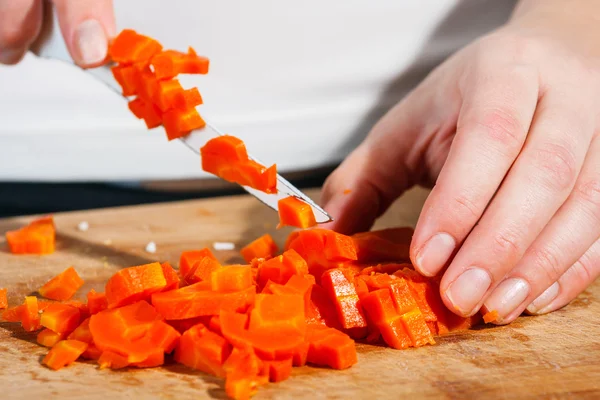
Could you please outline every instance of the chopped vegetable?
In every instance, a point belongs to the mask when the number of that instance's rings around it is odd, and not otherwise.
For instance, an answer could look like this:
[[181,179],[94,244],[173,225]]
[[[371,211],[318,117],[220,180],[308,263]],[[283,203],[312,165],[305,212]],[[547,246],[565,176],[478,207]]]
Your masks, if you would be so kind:
[[52,217],[43,217],[32,222],[28,225],[17,230],[6,232],[6,239],[12,254],[50,254],[54,252],[55,246],[55,229]]
[[65,338],[66,334],[64,333],[59,333],[55,332],[50,329],[44,329],[38,333],[36,340],[38,344],[42,345],[42,346],[51,348],[57,343]]
[[209,60],[206,58],[197,56],[191,48],[188,54],[171,50],[164,51],[154,56],[151,63],[158,79],[169,79],[181,74],[207,74],[209,67]]
[[278,226],[291,226],[305,229],[317,225],[313,211],[311,206],[298,198],[294,196],[289,196],[278,201],[278,209],[280,222]]
[[493,310],[488,312],[483,315],[483,320],[486,324],[491,322],[495,322],[498,318],[499,315],[497,310]]
[[74,340],[62,340],[55,344],[41,362],[53,370],[57,370],[70,364],[77,360],[84,352],[87,348],[89,344]]
[[241,254],[249,264],[253,259],[258,258],[268,259],[274,257],[278,251],[278,248],[272,238],[269,234],[265,234],[247,245],[240,250]]
[[5,288],[0,288],[0,309],[4,309],[8,308],[7,291],[7,289]]
[[180,256],[179,266],[179,270],[182,277],[187,276],[191,271],[195,264],[205,258],[209,258],[217,262],[217,259],[208,248],[205,248],[201,250],[196,250],[186,251],[182,252]]
[[46,283],[39,289],[39,293],[44,297],[49,299],[62,301],[65,300],[69,300],[83,284],[84,282],[79,276],[73,267],[70,267]]
[[51,304],[42,314],[40,320],[40,325],[58,333],[64,333],[68,334],[78,327],[81,321],[81,312],[77,308],[64,304]]
[[87,299],[88,309],[90,314],[95,314],[108,308],[108,301],[104,292],[97,293],[93,288],[87,295]]
[[119,307],[127,304],[131,304],[140,300],[149,300],[151,294],[163,290],[167,284],[161,264],[157,262],[139,266],[126,268],[119,271],[109,279],[106,285],[106,295],[109,308]]
[[22,326],[25,331],[32,332],[40,329],[40,318],[37,298],[32,296],[26,296],[24,306],[26,307],[21,311],[20,315],[21,321]]
[[155,40],[143,35],[139,34],[133,30],[129,29],[125,29],[114,39],[109,48],[109,56],[114,61],[124,65],[128,65],[139,62],[149,61],[151,58],[162,50],[162,45]]

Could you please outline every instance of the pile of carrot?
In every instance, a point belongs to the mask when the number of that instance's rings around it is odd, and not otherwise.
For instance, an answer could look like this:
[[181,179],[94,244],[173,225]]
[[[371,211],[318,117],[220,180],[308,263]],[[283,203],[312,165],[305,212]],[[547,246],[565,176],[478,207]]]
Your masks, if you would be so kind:
[[[89,291],[84,302],[72,299],[84,283],[72,266],[50,280],[37,291],[44,299],[28,295],[22,305],[6,309],[1,316],[5,321],[20,322],[26,331],[37,332],[38,344],[51,348],[42,362],[51,369],[60,369],[79,359],[95,360],[101,368],[143,368],[160,366],[168,359],[224,379],[226,393],[234,399],[247,399],[262,385],[287,379],[293,368],[307,364],[336,369],[349,368],[357,362],[355,341],[386,345],[397,350],[435,344],[435,337],[454,331],[467,329],[481,321],[481,315],[462,319],[445,308],[440,297],[437,279],[424,278],[415,271],[409,261],[408,249],[412,235],[412,228],[395,228],[346,236],[326,229],[311,229],[291,233],[282,252],[267,233],[241,249],[246,265],[222,265],[209,249],[189,250],[181,254],[177,270],[168,263],[155,263],[125,268],[116,273],[107,281],[103,292]],[[0,291],[0,306],[5,303],[5,292]]]

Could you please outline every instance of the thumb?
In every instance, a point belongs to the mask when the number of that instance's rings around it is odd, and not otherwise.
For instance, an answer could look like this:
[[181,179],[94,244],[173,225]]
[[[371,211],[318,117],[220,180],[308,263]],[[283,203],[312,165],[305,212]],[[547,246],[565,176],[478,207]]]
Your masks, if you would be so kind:
[[56,10],[60,26],[65,42],[74,61],[82,67],[95,67],[104,63],[107,57],[109,41],[115,34],[115,26],[113,6],[112,0],[53,0]]
[[[376,218],[383,214],[396,198],[415,184],[420,183],[431,171],[427,169],[426,157],[427,153],[438,154],[440,145],[449,148],[451,136],[454,132],[460,104],[458,91],[453,89],[454,84],[442,82],[434,75],[430,75],[426,80],[386,114],[373,128],[363,143],[353,151],[329,177],[324,184],[321,202],[334,221],[326,225],[327,228],[346,234],[369,230]],[[430,152],[429,147],[436,144],[438,150]],[[435,168],[439,172],[441,164]]]

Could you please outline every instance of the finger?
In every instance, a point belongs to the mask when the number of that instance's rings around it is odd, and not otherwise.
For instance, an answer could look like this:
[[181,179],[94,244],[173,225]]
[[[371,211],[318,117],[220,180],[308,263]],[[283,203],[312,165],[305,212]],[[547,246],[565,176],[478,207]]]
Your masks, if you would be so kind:
[[560,309],[569,303],[574,299],[589,286],[600,277],[600,240],[595,242],[585,254],[559,278],[557,282],[552,285],[529,305],[527,309],[528,314],[537,315],[548,313]]
[[437,141],[439,146],[443,147],[453,133],[459,104],[458,94],[454,87],[454,82],[446,82],[441,79],[441,69],[433,73],[418,87],[387,113],[373,128],[365,140],[327,179],[323,187],[322,205],[336,220],[327,227],[348,234],[369,229],[376,218],[384,212],[395,199],[416,182],[421,174],[426,145],[432,141]]
[[416,227],[411,246],[411,258],[419,273],[428,276],[437,275],[447,263],[458,244],[462,242],[480,218],[523,146],[535,109],[538,97],[538,86],[535,71],[525,67],[500,69],[500,73],[473,80],[466,89],[458,121],[457,132],[447,159],[435,185],[424,206]]
[[[472,315],[477,312],[489,294],[506,275],[510,272],[571,192],[590,144],[594,128],[594,110],[576,102],[576,98],[594,98],[593,94],[584,88],[567,85],[574,92],[565,93],[555,90],[544,95],[538,105],[529,135],[521,154],[515,162],[500,189],[478,224],[469,235],[442,278],[441,289],[446,305],[463,315]],[[532,290],[527,283],[519,280],[511,290],[512,301],[524,301]]]
[[31,44],[40,32],[43,12],[43,6],[41,0],[0,0],[0,64],[15,64],[21,60]]
[[54,0],[61,31],[73,60],[82,67],[95,67],[105,62],[108,50],[109,39],[115,35],[115,26],[112,0]]
[[[526,307],[547,290],[545,300],[553,294],[557,295],[557,286],[552,286],[596,241],[600,236],[600,138],[596,137],[589,148],[585,162],[573,191],[548,224],[527,250],[517,265],[489,296],[484,305],[486,310],[495,310],[499,313],[498,323],[509,323],[518,317]],[[530,294],[524,299],[512,295],[516,288],[527,284],[530,288]]]

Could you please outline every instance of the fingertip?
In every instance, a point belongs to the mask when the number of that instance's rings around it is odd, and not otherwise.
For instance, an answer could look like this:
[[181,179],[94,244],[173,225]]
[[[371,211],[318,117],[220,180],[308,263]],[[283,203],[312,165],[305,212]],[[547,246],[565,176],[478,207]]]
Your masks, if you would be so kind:
[[94,19],[87,19],[78,25],[74,32],[72,47],[72,54],[75,62],[81,67],[86,68],[95,67],[101,65],[106,61],[108,50],[109,39],[105,29],[99,21]]
[[23,58],[26,53],[26,49],[22,48],[16,49],[0,49],[0,64],[9,65],[14,65],[20,62]]

